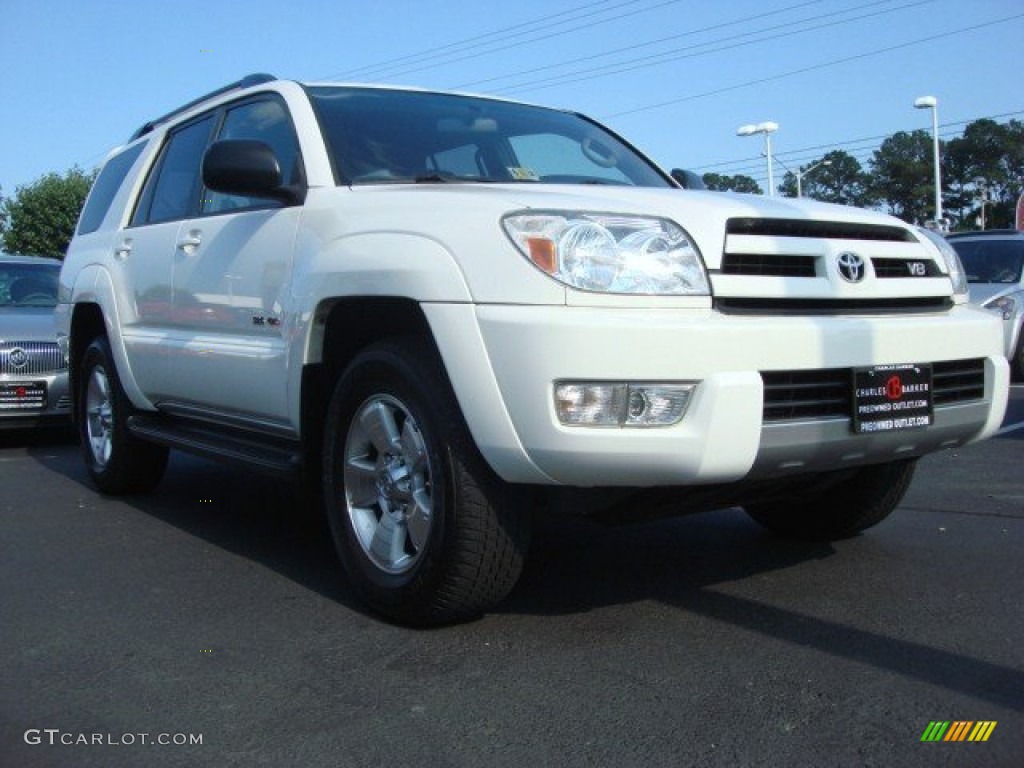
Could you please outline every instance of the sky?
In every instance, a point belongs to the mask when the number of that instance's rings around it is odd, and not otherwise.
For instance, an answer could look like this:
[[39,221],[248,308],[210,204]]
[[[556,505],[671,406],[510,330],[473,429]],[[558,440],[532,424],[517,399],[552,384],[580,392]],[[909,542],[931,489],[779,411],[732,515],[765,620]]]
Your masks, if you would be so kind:
[[935,95],[942,139],[954,138],[975,118],[1024,119],[1020,42],[1024,37],[1024,0],[527,0],[473,3],[468,0],[291,0],[174,0],[0,0],[0,194],[7,196],[46,173],[97,166],[141,124],[211,90],[255,71],[295,80],[386,83],[489,94],[580,111],[607,124],[664,167],[753,176],[764,188],[767,175],[761,137],[737,137],[739,125],[772,121],[780,126],[772,138],[777,180],[789,168],[810,164],[832,149],[844,149],[864,164],[885,137],[898,131],[931,130],[931,111],[912,108],[917,96]]

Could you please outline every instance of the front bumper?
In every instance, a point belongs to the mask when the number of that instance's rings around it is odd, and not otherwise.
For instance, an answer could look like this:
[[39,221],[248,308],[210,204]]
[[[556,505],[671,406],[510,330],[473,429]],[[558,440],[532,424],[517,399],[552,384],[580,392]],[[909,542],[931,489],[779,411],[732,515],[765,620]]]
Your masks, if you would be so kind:
[[[1009,376],[998,322],[987,314],[960,306],[944,314],[868,316],[728,316],[712,310],[430,305],[424,307],[470,428],[484,456],[499,475],[508,481],[578,486],[648,486],[723,483],[787,473],[814,472],[912,457],[986,437],[998,428],[1005,410]],[[824,419],[765,424],[763,371],[828,369],[983,358],[985,394],[976,400],[936,407],[934,424],[928,428],[884,434],[854,435],[847,419]],[[660,428],[595,428],[563,426],[556,416],[551,388],[558,380],[698,382],[686,414],[678,425]]]
[[0,403],[0,429],[18,429],[57,424],[70,423],[71,403],[67,371],[53,373],[23,376],[0,375],[0,384],[7,388],[20,385],[29,386],[43,381],[46,385],[46,400],[40,407],[34,404],[18,405],[15,398],[12,402]]

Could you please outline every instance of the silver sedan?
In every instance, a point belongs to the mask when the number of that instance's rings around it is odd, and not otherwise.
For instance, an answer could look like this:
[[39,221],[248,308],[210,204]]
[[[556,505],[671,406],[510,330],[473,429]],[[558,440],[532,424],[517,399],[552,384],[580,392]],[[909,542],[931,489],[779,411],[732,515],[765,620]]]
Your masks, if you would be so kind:
[[57,344],[53,322],[53,309],[56,304],[58,279],[61,262],[55,259],[0,254],[0,429],[28,427],[67,422],[71,412],[67,364]]

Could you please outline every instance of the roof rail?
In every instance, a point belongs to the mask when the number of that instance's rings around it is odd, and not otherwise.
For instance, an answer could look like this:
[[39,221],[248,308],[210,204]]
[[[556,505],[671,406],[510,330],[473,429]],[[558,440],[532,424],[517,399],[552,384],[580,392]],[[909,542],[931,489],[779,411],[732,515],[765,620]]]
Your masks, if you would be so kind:
[[130,136],[129,143],[150,132],[157,126],[205,101],[229,92],[277,80],[278,78],[272,75],[264,73],[254,73],[246,76],[239,80],[217,89],[189,102],[174,110],[154,120],[145,123]]

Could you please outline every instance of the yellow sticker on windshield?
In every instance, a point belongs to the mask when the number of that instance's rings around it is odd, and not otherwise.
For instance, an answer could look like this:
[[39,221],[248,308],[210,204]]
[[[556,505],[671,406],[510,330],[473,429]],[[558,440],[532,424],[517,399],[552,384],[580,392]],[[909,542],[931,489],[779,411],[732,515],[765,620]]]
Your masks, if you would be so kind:
[[519,181],[539,181],[539,177],[532,169],[521,167],[511,167],[506,168],[513,179]]

